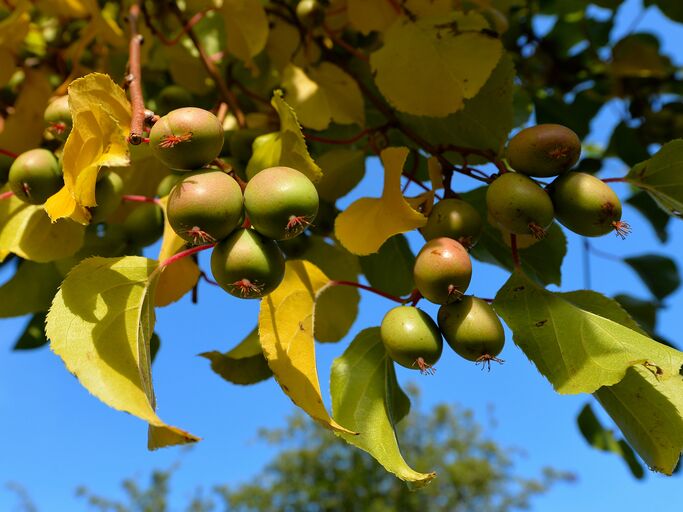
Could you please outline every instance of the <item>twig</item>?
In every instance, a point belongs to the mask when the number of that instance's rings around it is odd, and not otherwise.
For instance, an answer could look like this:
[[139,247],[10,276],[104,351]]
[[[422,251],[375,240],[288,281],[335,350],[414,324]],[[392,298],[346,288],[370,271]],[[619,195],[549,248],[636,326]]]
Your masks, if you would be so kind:
[[129,87],[131,103],[131,116],[130,133],[128,139],[129,143],[133,145],[139,145],[142,141],[143,128],[145,117],[145,111],[141,80],[142,76],[141,67],[141,55],[140,48],[144,38],[138,32],[138,24],[140,12],[140,6],[141,0],[138,0],[130,6],[128,17],[130,28],[130,34],[128,72],[126,79]]
[[372,292],[378,295],[398,303],[404,304],[412,300],[413,295],[405,299],[395,296],[372,287],[357,282],[340,280],[334,280],[329,283],[330,286],[349,286],[354,287],[368,291]]
[[142,12],[144,16],[146,24],[154,36],[158,38],[161,42],[163,44],[167,46],[173,46],[179,42],[183,36],[209,13],[217,9],[214,7],[198,12],[189,19],[187,23],[183,26],[178,34],[172,38],[168,38],[154,26],[154,25],[147,9],[143,1],[142,6]]
[[231,165],[229,165],[224,162],[220,158],[216,158],[210,163],[215,165],[232,177],[234,179],[235,179],[243,191],[245,190],[247,183],[238,176]]
[[613,178],[608,178],[602,179],[603,183],[618,182],[627,182],[628,180],[624,177],[618,177]]
[[332,40],[333,43],[339,46],[345,50],[352,55],[365,62],[369,62],[369,58],[366,54],[362,53],[345,41],[340,37],[337,37],[334,33],[327,25],[323,25],[323,29],[328,37]]
[[386,130],[390,125],[388,123],[377,128],[365,128],[358,133],[346,139],[334,139],[316,135],[306,132],[304,133],[304,137],[310,141],[333,145],[345,145],[354,143],[374,132]]

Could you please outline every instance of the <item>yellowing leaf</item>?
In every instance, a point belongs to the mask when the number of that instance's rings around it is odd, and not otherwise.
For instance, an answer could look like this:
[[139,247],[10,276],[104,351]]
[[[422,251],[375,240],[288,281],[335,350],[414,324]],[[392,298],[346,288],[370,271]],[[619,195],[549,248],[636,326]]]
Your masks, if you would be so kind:
[[369,57],[377,86],[388,101],[400,111],[423,116],[443,117],[463,108],[465,99],[474,97],[487,80],[503,53],[500,40],[483,31],[489,26],[481,15],[471,12],[467,14],[455,13],[449,18],[423,18],[413,21],[406,19],[399,20],[388,29],[384,37],[384,46]]
[[0,318],[20,316],[31,313],[43,312],[48,310],[61,281],[61,276],[54,263],[37,263],[29,261],[22,261],[13,276],[0,287]]
[[262,299],[259,317],[259,336],[264,355],[276,379],[284,391],[296,405],[325,427],[340,432],[353,433],[331,419],[323,403],[317,374],[313,328],[313,318],[316,298],[318,294],[330,281],[315,265],[306,261],[289,260],[286,264],[285,277],[279,287],[269,295]]
[[283,100],[281,91],[275,91],[271,103],[279,115],[280,121],[280,131],[257,137],[253,144],[253,153],[246,170],[247,176],[251,177],[263,169],[279,165],[291,167],[303,173],[314,182],[319,181],[322,175],[320,167],[314,162],[309,153],[296,115],[293,109]]
[[85,224],[89,221],[89,215],[85,215],[83,208],[96,205],[95,187],[98,174],[101,166],[125,166],[129,164],[127,136],[130,124],[130,106],[124,92],[107,75],[93,73],[72,82],[69,88],[69,102],[73,123],[73,127],[65,145],[62,160],[65,184],[63,189],[47,200],[45,209],[53,220],[69,217],[78,222]]
[[36,69],[26,69],[26,75],[18,97],[14,105],[14,112],[5,118],[0,137],[0,148],[17,153],[23,152],[40,146],[45,126],[43,118],[44,111],[47,106],[52,90],[46,74]]
[[349,22],[363,34],[367,34],[372,31],[385,31],[400,15],[392,6],[390,2],[386,0],[348,0],[347,5],[347,11]]
[[71,270],[54,299],[47,317],[46,333],[51,342],[51,350],[61,357],[68,369],[86,389],[109,406],[136,416],[150,424],[149,449],[172,444],[180,444],[198,441],[195,436],[164,423],[155,413],[155,400],[151,376],[150,340],[155,320],[154,310],[152,306],[156,275],[157,263],[147,258],[129,256],[117,258],[94,257],[85,260]]
[[425,225],[427,221],[426,217],[412,208],[402,195],[400,180],[404,163],[409,152],[408,148],[388,148],[381,152],[381,158],[385,171],[382,198],[361,198],[353,203],[337,217],[335,224],[335,234],[344,247],[354,254],[365,255],[377,252],[384,242],[393,235],[413,230]]
[[298,30],[292,25],[276,17],[273,17],[266,47],[266,51],[272,65],[278,70],[284,69],[291,61],[293,56],[300,44],[300,35]]
[[[155,306],[159,307],[168,305],[180,299],[196,285],[200,275],[200,271],[196,263],[190,258],[183,258],[168,266],[164,267],[158,280],[155,296]],[[178,236],[171,227],[165,213],[165,222],[161,248],[158,258],[160,263],[185,248],[186,242]],[[161,199],[162,206],[166,212],[167,197]]]
[[221,12],[224,20],[227,34],[227,48],[230,53],[244,62],[247,67],[251,67],[253,57],[259,54],[265,47],[268,37],[268,20],[263,6],[260,0],[224,0]]
[[332,398],[334,416],[360,434],[356,436],[340,433],[342,438],[372,455],[386,470],[415,487],[424,487],[435,477],[436,473],[421,473],[414,470],[406,463],[401,454],[394,426],[399,419],[395,409],[396,395],[402,393],[396,380],[393,363],[386,354],[379,332],[379,327],[362,330],[351,343],[343,355],[335,360],[332,366],[330,391]]
[[295,111],[302,125],[317,130],[325,130],[332,121],[339,124],[357,124],[363,126],[365,121],[363,97],[355,80],[338,67],[323,61],[319,66],[309,68],[305,70],[292,64],[286,67],[283,72],[282,83],[287,92],[287,101]]
[[38,262],[48,262],[64,258],[73,255],[82,246],[84,238],[84,227],[67,219],[56,223],[51,223],[49,218],[41,206],[31,205],[24,203],[15,197],[0,201],[0,252],[7,251],[26,259]]

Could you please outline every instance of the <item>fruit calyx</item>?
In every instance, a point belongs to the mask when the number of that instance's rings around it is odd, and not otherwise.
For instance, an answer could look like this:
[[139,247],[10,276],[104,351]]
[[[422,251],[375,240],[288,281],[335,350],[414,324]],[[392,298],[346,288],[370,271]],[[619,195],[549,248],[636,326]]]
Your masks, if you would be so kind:
[[188,132],[181,135],[164,135],[158,144],[159,147],[165,149],[172,148],[181,143],[189,141],[192,139],[193,134],[192,132]]

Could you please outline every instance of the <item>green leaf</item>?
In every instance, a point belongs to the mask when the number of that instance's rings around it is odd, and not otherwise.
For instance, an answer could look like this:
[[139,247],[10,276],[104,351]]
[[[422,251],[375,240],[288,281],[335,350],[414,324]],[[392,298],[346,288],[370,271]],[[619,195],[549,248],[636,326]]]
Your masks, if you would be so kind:
[[237,346],[225,353],[214,351],[198,354],[210,361],[212,370],[226,380],[235,384],[246,385],[253,384],[267,379],[273,375],[264,356],[259,341],[258,331],[255,327]]
[[683,22],[683,4],[678,0],[645,0],[643,4],[647,7],[652,5],[656,5],[662,12],[666,16],[675,21],[679,22]]
[[51,342],[51,349],[62,358],[68,370],[76,376],[81,384],[104,403],[115,409],[127,412],[148,422],[150,426],[148,446],[152,449],[174,444],[180,444],[198,441],[195,436],[164,423],[155,412],[156,403],[152,385],[150,344],[155,318],[153,306],[158,267],[156,261],[141,257],[128,256],[116,258],[94,257],[84,260],[70,271],[54,299],[47,317],[46,333]]
[[670,218],[646,192],[640,191],[631,196],[626,202],[638,210],[651,224],[660,242],[665,243],[668,239],[668,233],[667,228]]
[[681,281],[676,262],[670,258],[655,254],[649,254],[636,257],[625,258],[624,262],[630,266],[640,277],[652,293],[658,300],[662,300],[675,291],[680,285]]
[[62,278],[54,263],[37,263],[29,261],[20,262],[14,275],[0,287],[0,318],[12,317],[49,310],[52,300],[57,291]]
[[330,387],[334,417],[349,428],[360,433],[358,435],[338,434],[349,443],[369,453],[388,471],[416,487],[421,487],[429,483],[437,474],[433,473],[420,473],[409,467],[401,455],[395,429],[396,418],[405,412],[405,401],[396,398],[400,395],[397,385],[392,362],[387,356],[379,334],[379,328],[370,328],[362,331],[356,336],[342,356],[338,357],[332,364]]
[[271,103],[280,117],[280,131],[260,136],[255,139],[253,145],[253,153],[246,170],[247,176],[251,177],[263,169],[276,166],[287,166],[298,170],[303,173],[314,182],[318,182],[322,175],[321,169],[313,160],[308,151],[304,137],[295,112],[282,98],[282,92],[278,90],[274,93]]
[[39,312],[34,315],[28,323],[24,331],[14,345],[13,350],[29,350],[39,348],[47,344],[48,341],[45,335],[45,328],[46,312]]
[[[567,243],[563,230],[555,222],[549,229],[545,238],[541,241],[527,248],[518,250],[524,271],[540,283],[544,285],[551,284],[561,285],[561,266],[567,251]],[[489,223],[485,223],[482,234],[478,243],[471,251],[472,256],[481,261],[494,264],[510,271],[514,269],[510,246],[505,240],[503,234]],[[486,187],[481,187],[462,195],[462,199],[466,200],[479,211],[483,218],[487,218],[486,201],[485,203]]]
[[561,124],[570,128],[582,139],[586,137],[590,129],[590,123],[598,112],[603,107],[604,103],[602,98],[590,90],[577,93],[572,103],[566,102],[562,97],[552,96],[536,97],[534,101],[537,124],[548,123],[552,123]]
[[644,471],[642,466],[636,457],[631,447],[622,440],[617,440],[614,436],[613,432],[604,428],[595,415],[590,404],[586,404],[577,418],[577,422],[580,430],[583,436],[590,445],[599,450],[615,453],[624,459],[634,477],[641,480],[644,476]]
[[610,139],[606,154],[612,156],[616,156],[629,166],[633,166],[642,161],[648,159],[650,155],[645,144],[638,138],[638,131],[634,128],[630,128],[626,123],[622,121],[615,128]]
[[360,257],[360,265],[370,285],[393,295],[401,296],[409,293],[414,289],[413,269],[415,258],[404,235],[395,235],[387,240],[376,253]]
[[663,208],[671,215],[683,217],[683,173],[679,172],[683,164],[683,139],[677,139],[666,144],[651,158],[633,167],[628,174],[626,178],[629,183],[644,190]]
[[333,149],[322,154],[318,159],[318,163],[322,170],[323,174],[321,179],[316,185],[319,194],[322,199],[333,202],[349,193],[358,184],[365,174],[365,152],[361,150],[345,149]]
[[614,385],[622,379],[630,366],[645,363],[657,367],[662,376],[677,375],[683,361],[683,354],[659,343],[642,334],[637,325],[617,303],[595,292],[585,291],[566,293],[552,293],[541,288],[520,272],[516,271],[497,294],[494,304],[496,311],[512,330],[515,342],[550,382],[557,392],[564,394],[591,393],[603,386]]
[[642,328],[651,336],[656,328],[656,318],[658,307],[655,302],[640,299],[624,294],[620,294],[613,297],[622,307],[638,324]]

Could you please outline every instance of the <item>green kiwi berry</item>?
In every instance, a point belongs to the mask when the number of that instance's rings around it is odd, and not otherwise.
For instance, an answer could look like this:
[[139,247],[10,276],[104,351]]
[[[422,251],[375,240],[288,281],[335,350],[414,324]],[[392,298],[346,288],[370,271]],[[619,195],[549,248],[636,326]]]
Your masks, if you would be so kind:
[[427,241],[441,237],[447,237],[458,241],[468,249],[474,246],[478,240],[483,228],[483,220],[477,210],[470,204],[464,200],[453,198],[447,198],[436,203],[430,212],[427,223],[420,231]]
[[423,372],[433,372],[432,367],[439,359],[442,353],[443,345],[442,337],[436,324],[431,317],[419,308],[411,306],[399,306],[390,310],[383,318],[380,329],[380,334],[385,348],[390,358],[402,366],[412,369],[417,369]]
[[53,153],[45,149],[32,149],[21,154],[15,159],[10,168],[8,178],[9,187],[18,198],[27,203],[35,205],[43,204],[50,197],[59,191],[63,185],[63,178],[61,168]]
[[59,140],[66,140],[72,128],[72,119],[68,101],[68,96],[64,95],[53,100],[47,107],[44,113],[44,119],[47,125],[47,131]]
[[117,173],[110,171],[105,173],[105,176],[96,183],[95,194],[97,205],[89,209],[92,216],[91,223],[99,223],[105,220],[118,208],[122,201],[123,191],[123,181]]
[[581,142],[577,134],[567,127],[557,124],[542,124],[524,129],[518,133],[510,140],[507,150],[507,159],[510,166],[518,172],[529,176],[542,177],[549,177],[558,175],[568,170],[575,165],[579,158],[581,151]]
[[125,219],[123,226],[127,239],[131,245],[138,247],[145,247],[151,245],[161,238],[163,234],[164,224],[164,217],[162,208],[159,205],[151,203],[140,203]]

